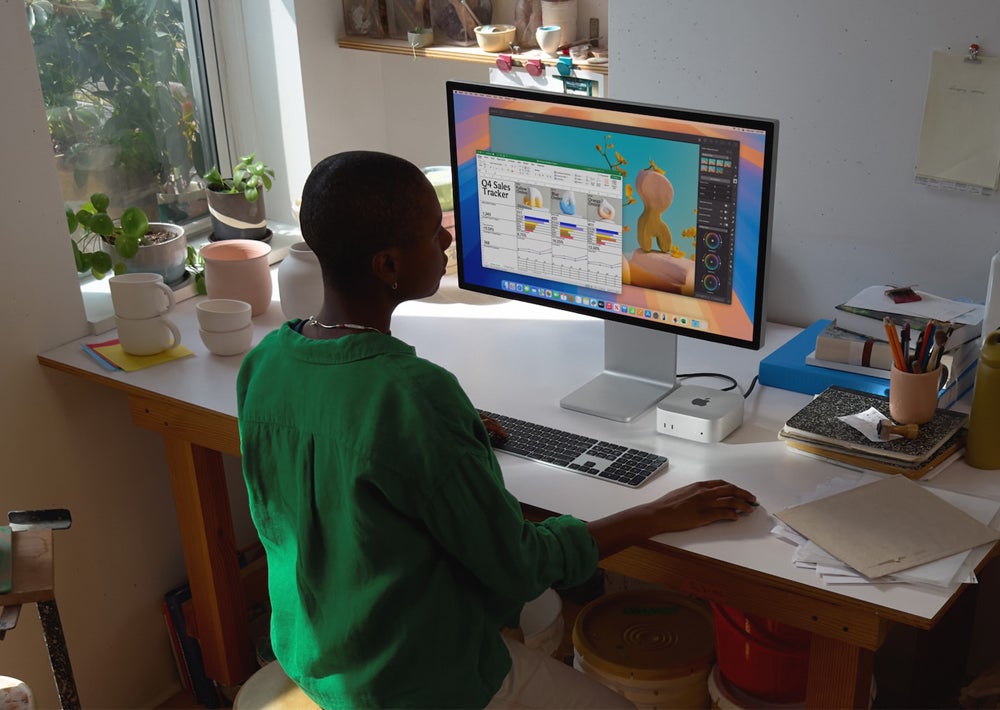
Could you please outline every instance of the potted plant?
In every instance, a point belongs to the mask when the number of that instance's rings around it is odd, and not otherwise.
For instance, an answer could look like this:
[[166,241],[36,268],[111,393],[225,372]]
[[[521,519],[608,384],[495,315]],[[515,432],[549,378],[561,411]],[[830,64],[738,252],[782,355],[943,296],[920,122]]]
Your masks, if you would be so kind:
[[210,238],[214,241],[228,239],[267,239],[271,233],[267,227],[263,193],[271,188],[274,175],[273,169],[257,159],[254,152],[242,157],[233,170],[232,177],[223,178],[216,166],[204,176],[206,183],[206,195],[214,232]]
[[412,49],[422,48],[432,45],[434,40],[433,29],[427,28],[418,25],[407,31],[407,35],[408,41]]
[[185,277],[187,262],[187,245],[184,228],[174,224],[149,221],[144,211],[136,207],[127,207],[116,221],[108,213],[110,199],[105,193],[96,193],[75,212],[71,206],[66,207],[67,223],[77,269],[81,273],[89,272],[96,278],[101,279],[109,273],[144,272],[161,274],[168,285],[178,284]]

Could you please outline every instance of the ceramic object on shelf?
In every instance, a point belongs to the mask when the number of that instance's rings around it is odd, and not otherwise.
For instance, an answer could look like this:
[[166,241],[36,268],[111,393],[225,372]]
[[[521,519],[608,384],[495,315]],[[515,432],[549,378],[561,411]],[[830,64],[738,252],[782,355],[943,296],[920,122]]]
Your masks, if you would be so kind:
[[257,240],[231,239],[207,244],[199,251],[205,261],[205,286],[210,299],[220,298],[246,301],[251,304],[252,315],[257,316],[265,312],[270,305],[272,293],[272,285],[268,259],[271,249],[269,244]]
[[175,297],[172,289],[164,283],[162,275],[155,273],[141,273],[128,273],[112,276],[109,281],[109,288],[115,315],[123,318],[140,319],[163,315],[170,311],[175,306]]
[[277,277],[280,305],[286,319],[303,318],[318,314],[323,303],[324,295],[321,269],[316,256],[304,241],[290,245],[288,254],[278,267]]
[[115,316],[115,321],[119,342],[123,350],[130,355],[141,356],[147,356],[152,355],[175,348],[181,344],[181,334],[177,325],[165,316],[160,315],[148,318],[132,319]]
[[408,44],[414,49],[427,47],[432,45],[434,41],[434,37],[433,30],[428,29],[419,32],[413,31],[408,31],[407,34]]
[[541,0],[541,13],[543,25],[557,25],[562,29],[560,45],[568,44],[575,41],[577,37],[578,5],[577,0]]
[[540,49],[548,55],[555,56],[561,43],[562,29],[559,25],[543,25],[536,30],[536,40]]
[[492,24],[477,26],[474,29],[476,38],[480,48],[484,51],[494,53],[509,51],[512,43],[515,39],[516,29],[515,25],[505,24]]

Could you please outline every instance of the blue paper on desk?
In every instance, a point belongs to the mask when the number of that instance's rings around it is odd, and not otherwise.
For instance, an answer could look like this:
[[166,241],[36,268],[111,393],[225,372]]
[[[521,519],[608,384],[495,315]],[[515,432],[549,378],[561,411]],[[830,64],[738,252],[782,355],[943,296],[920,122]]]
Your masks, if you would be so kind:
[[831,321],[827,319],[817,321],[760,361],[758,374],[760,384],[808,394],[818,394],[834,384],[859,391],[888,396],[888,379],[809,365],[805,358],[815,350],[817,337]]

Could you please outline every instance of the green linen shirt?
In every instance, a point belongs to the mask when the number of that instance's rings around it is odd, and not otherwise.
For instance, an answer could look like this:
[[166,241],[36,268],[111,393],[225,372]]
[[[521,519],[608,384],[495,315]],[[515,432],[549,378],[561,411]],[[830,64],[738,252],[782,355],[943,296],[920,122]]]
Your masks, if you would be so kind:
[[243,465],[252,517],[268,556],[272,648],[287,674],[323,707],[482,707],[490,701],[510,669],[510,659],[499,633],[500,627],[516,625],[521,606],[551,586],[574,586],[590,578],[597,566],[597,547],[582,521],[563,515],[538,523],[525,521],[517,501],[504,487],[501,471],[477,412],[451,373],[417,356],[413,347],[391,336],[364,332],[333,340],[312,340],[297,333],[293,320],[267,336],[245,358],[238,377],[237,394]]

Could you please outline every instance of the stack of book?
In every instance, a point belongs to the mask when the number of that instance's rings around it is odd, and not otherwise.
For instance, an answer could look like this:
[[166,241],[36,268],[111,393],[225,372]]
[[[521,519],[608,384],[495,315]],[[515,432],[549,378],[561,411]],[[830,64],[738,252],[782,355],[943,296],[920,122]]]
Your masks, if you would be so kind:
[[888,397],[834,386],[826,389],[787,421],[778,436],[792,449],[855,468],[886,473],[901,474],[914,480],[935,473],[958,457],[964,449],[967,415],[939,408],[931,422],[920,425],[916,438],[897,437],[888,440],[872,441],[860,431],[843,421],[841,417],[858,414],[874,408],[888,419],[889,415]]
[[809,394],[817,394],[833,384],[876,394],[887,394],[892,356],[884,320],[888,316],[899,331],[907,322],[914,333],[922,331],[930,320],[948,325],[950,332],[941,361],[947,374],[943,378],[939,395],[939,407],[950,407],[973,388],[978,360],[978,339],[982,325],[983,306],[945,299],[922,292],[915,292],[921,299],[898,304],[885,294],[888,286],[872,286],[834,309],[834,318],[817,321],[783,346],[761,361],[759,371],[760,383]]
[[[814,351],[807,355],[805,362],[809,365],[854,373],[889,381],[892,358],[889,342],[853,332],[839,327],[840,319],[828,323],[817,335]],[[952,346],[947,348],[941,358],[943,373],[938,406],[949,406],[971,389],[974,383],[979,353],[979,346],[977,338],[956,344],[952,337]]]

